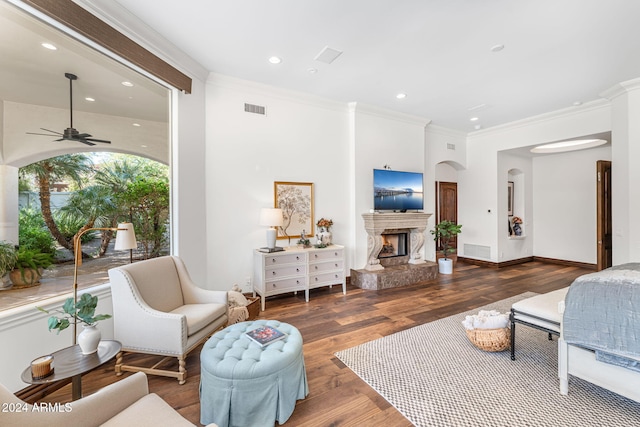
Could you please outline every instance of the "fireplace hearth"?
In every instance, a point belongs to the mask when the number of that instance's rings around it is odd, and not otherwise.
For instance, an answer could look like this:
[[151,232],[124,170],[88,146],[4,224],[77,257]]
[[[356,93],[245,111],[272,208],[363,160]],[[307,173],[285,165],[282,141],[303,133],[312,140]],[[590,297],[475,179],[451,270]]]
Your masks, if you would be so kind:
[[421,281],[434,279],[437,275],[437,264],[422,259],[422,249],[424,242],[424,235],[430,214],[413,212],[405,213],[370,213],[362,215],[368,235],[367,242],[368,261],[364,268],[359,270],[351,269],[351,283],[363,289],[381,289],[408,285]]

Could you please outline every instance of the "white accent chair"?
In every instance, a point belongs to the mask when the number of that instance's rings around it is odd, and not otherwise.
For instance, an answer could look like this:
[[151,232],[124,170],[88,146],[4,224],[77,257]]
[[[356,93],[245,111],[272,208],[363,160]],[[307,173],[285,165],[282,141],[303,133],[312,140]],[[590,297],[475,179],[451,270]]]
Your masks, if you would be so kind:
[[[58,427],[81,426],[85,427],[102,426],[134,426],[139,427],[152,426],[156,427],[161,426],[173,427],[186,426],[195,426],[184,418],[155,393],[149,393],[147,379],[145,373],[137,373],[105,387],[93,394],[78,400],[65,404],[50,404],[58,406],[46,407],[30,405],[17,398],[13,393],[0,384],[0,401],[7,409],[0,411],[0,425],[4,427]],[[208,427],[217,427],[214,423]]]
[[[114,338],[122,343],[122,351],[117,355],[115,371],[118,376],[124,371],[140,371],[150,374],[177,378],[180,384],[184,384],[187,376],[185,359],[189,352],[207,339],[213,332],[226,325],[228,317],[227,291],[206,290],[198,287],[191,280],[182,260],[175,256],[165,256],[130,264],[109,270],[113,302]],[[142,353],[166,357],[151,367],[142,367],[123,364],[123,356],[127,353]],[[178,370],[158,369],[160,365],[173,356],[178,359]]]

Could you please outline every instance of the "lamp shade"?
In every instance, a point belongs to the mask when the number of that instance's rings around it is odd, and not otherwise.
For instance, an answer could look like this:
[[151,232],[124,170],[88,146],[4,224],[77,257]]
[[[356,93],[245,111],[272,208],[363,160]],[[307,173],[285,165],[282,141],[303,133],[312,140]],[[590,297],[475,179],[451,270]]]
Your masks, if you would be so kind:
[[277,227],[282,226],[284,221],[283,220],[282,210],[279,208],[262,208],[260,214],[260,218],[259,222],[261,226]]
[[116,240],[114,250],[128,250],[137,248],[137,243],[134,229],[132,223],[121,223],[117,225],[118,230],[116,236]]

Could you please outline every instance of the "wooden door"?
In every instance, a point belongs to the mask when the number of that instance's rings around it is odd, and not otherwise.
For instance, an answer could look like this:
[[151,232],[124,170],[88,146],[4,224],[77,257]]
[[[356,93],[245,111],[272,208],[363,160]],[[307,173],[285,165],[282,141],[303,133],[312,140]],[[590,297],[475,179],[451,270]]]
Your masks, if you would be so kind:
[[[437,207],[436,214],[436,223],[445,220],[451,221],[457,224],[457,183],[453,182],[437,182],[437,196],[436,203]],[[452,248],[457,248],[457,235],[452,242]],[[441,250],[440,246],[437,250]]]
[[611,180],[611,161],[597,161],[597,270],[599,271],[612,266],[612,249],[611,192],[612,185]]

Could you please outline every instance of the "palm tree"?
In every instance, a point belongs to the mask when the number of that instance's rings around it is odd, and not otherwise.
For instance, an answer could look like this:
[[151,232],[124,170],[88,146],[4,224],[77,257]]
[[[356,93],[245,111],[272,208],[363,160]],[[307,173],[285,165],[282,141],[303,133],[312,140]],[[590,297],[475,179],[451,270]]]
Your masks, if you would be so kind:
[[83,176],[93,171],[93,163],[88,155],[79,153],[63,155],[33,163],[20,169],[20,173],[24,178],[25,174],[34,176],[39,190],[40,205],[43,218],[52,235],[60,245],[69,250],[73,251],[73,240],[68,240],[58,228],[54,220],[51,209],[51,196],[50,192],[51,184],[65,179],[69,179],[81,186]]

